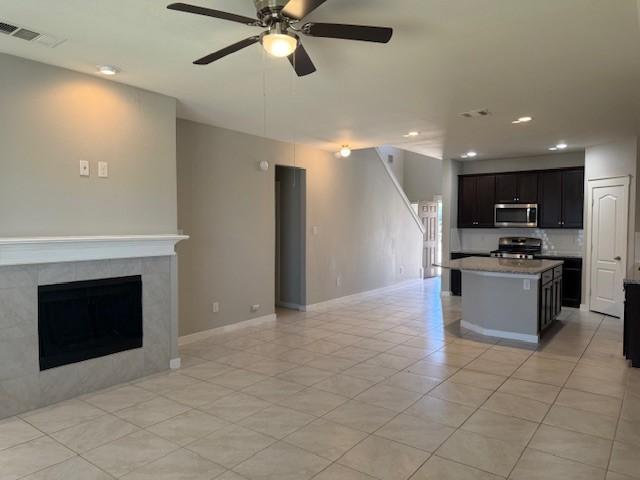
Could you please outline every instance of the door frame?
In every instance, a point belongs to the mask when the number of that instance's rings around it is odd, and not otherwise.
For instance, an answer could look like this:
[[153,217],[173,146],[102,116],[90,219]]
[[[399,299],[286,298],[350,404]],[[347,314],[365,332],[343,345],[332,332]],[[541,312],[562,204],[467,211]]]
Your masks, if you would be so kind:
[[592,250],[593,244],[592,237],[593,217],[593,204],[594,200],[593,193],[594,188],[611,187],[622,185],[626,189],[627,203],[627,230],[625,234],[626,247],[625,252],[625,272],[629,268],[629,231],[630,193],[630,175],[621,176],[591,179],[587,180],[587,212],[585,225],[586,237],[586,253],[585,258],[586,262],[586,276],[585,281],[586,293],[585,300],[588,311],[591,311],[591,298],[592,294],[591,287]]

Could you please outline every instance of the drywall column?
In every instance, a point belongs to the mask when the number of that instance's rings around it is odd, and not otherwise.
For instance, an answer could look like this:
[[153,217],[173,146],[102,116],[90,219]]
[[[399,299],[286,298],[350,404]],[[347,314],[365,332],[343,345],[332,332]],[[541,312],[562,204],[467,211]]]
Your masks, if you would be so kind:
[[[457,228],[457,212],[458,196],[457,177],[460,173],[461,169],[461,165],[459,161],[447,159],[443,160],[442,171],[443,184],[442,185],[443,207],[443,236],[442,255],[443,261],[449,259],[451,251],[459,247],[459,238]],[[443,295],[450,294],[450,271],[443,268],[441,282]]]

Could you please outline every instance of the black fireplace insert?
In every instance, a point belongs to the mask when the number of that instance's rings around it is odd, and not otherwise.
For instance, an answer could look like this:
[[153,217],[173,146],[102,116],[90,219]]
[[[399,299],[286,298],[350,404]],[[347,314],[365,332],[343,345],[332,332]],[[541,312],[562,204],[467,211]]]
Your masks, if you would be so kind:
[[142,347],[143,338],[142,287],[142,280],[140,276],[126,277],[74,282],[38,287],[38,315],[40,370],[45,370],[123,351]]

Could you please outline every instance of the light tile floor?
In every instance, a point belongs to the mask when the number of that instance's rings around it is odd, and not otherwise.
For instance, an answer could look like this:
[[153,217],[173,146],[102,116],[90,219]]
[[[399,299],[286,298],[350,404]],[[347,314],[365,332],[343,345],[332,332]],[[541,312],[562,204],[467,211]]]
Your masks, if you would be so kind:
[[276,321],[216,335],[182,348],[183,369],[122,385],[0,422],[0,480],[106,480],[114,478],[176,480],[490,480],[502,479],[625,480],[640,476],[640,372],[628,368],[621,355],[622,321],[567,308],[539,348],[482,338],[460,330],[460,300],[439,297],[438,280],[429,281],[312,313],[282,312]]

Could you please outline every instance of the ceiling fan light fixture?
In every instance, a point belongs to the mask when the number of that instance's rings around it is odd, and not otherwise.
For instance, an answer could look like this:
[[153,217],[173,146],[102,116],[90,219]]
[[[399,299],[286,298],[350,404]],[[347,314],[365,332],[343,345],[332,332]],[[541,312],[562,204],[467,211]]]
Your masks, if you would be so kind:
[[298,37],[287,32],[279,22],[273,29],[263,35],[261,39],[262,45],[267,53],[277,58],[282,58],[287,57],[294,53],[298,46]]

